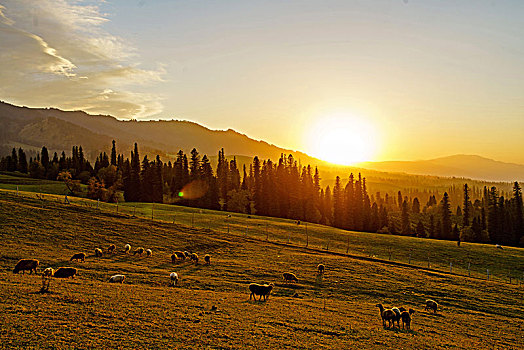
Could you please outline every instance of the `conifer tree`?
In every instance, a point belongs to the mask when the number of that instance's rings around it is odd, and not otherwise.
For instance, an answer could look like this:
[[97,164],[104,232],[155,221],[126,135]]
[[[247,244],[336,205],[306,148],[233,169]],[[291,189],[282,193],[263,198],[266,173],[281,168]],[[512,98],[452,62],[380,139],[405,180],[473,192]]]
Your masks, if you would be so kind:
[[465,184],[464,185],[464,194],[463,209],[462,213],[463,221],[463,226],[465,227],[469,226],[470,223],[471,207],[472,206],[470,196],[470,190],[467,183]]
[[22,173],[27,173],[28,171],[28,164],[26,155],[22,148],[19,148],[18,153],[18,171],[20,171]]
[[110,163],[110,164],[116,166],[117,166],[117,160],[116,143],[114,139],[112,142],[111,158]]
[[443,198],[441,202],[441,220],[442,218],[441,227],[441,239],[452,239],[452,231],[451,212],[450,207],[449,196],[447,192],[444,192]]

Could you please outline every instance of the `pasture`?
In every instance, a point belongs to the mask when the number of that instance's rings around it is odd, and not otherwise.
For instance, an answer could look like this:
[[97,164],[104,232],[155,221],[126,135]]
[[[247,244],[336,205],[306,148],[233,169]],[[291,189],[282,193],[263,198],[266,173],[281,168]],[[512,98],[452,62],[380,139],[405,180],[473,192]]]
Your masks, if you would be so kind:
[[[512,248],[498,250],[489,245],[467,244],[457,248],[456,243],[367,233],[347,232],[317,225],[307,224],[286,220],[209,211],[173,206],[129,203],[110,205],[76,198],[67,206],[61,196],[46,195],[42,200],[33,194],[0,190],[0,238],[2,243],[0,273],[0,348],[210,348],[214,349],[247,348],[341,349],[358,347],[376,349],[522,348],[524,344],[524,285],[518,280],[524,270],[524,250]],[[12,274],[12,269],[20,257],[40,259],[40,272],[46,267],[72,266],[79,270],[79,275],[69,280],[52,279],[49,293],[40,294],[41,276]],[[383,328],[376,303],[415,309],[411,331]],[[211,255],[211,264],[171,263],[170,256],[174,250],[184,250]],[[274,291],[267,302],[249,301],[248,285],[252,282],[274,282]],[[123,245],[153,249],[151,258],[123,254]],[[423,309],[426,298],[436,299],[442,307],[436,315]],[[106,283],[110,275],[125,274],[127,278],[123,286]],[[68,262],[72,254],[84,251],[88,256],[85,263]],[[287,284],[282,280],[282,272],[296,273],[299,283]],[[169,272],[180,274],[179,286],[169,287]],[[323,277],[316,274],[316,267],[321,262],[327,267]],[[112,242],[117,245],[117,254],[110,255],[105,251]],[[93,254],[96,247],[104,248],[104,256],[97,258]],[[465,261],[470,261],[472,277],[467,277]],[[494,274],[492,280],[486,280],[486,267]],[[453,273],[449,273],[449,260],[453,261]],[[426,265],[429,252],[430,270]]]

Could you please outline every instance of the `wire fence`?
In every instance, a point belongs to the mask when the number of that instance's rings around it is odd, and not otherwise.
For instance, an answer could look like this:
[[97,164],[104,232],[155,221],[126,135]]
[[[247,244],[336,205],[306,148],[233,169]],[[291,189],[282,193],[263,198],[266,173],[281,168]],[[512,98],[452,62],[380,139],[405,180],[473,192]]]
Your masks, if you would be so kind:
[[453,242],[431,240],[432,244],[427,244],[428,240],[417,238],[344,231],[330,227],[300,221],[202,209],[175,205],[144,203],[108,203],[77,197],[10,190],[0,190],[0,197],[13,200],[19,198],[27,200],[36,200],[36,207],[44,208],[52,205],[82,207],[94,213],[117,214],[130,219],[138,218],[173,224],[195,229],[206,230],[210,233],[219,233],[256,240],[342,255],[360,259],[394,264],[431,271],[524,286],[524,250],[517,248],[498,249],[491,245],[471,244],[463,243],[461,247],[456,247]]

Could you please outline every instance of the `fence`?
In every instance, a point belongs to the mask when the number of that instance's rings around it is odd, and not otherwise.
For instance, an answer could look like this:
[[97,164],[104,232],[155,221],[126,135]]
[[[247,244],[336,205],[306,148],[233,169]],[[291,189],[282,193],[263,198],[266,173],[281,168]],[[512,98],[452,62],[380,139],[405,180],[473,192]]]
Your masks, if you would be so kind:
[[[397,264],[439,272],[511,284],[524,285],[524,252],[517,249],[511,249],[517,253],[509,254],[510,250],[501,251],[490,245],[476,245],[477,249],[468,249],[468,243],[457,248],[453,242],[433,241],[433,245],[440,245],[442,249],[433,249],[429,251],[425,240],[420,239],[378,234],[349,232],[325,226],[291,220],[270,218],[172,205],[144,203],[108,203],[81,198],[10,190],[0,190],[0,197],[33,199],[37,201],[37,207],[43,208],[52,205],[84,207],[95,213],[116,214],[132,219],[138,218],[173,224],[201,230],[208,233],[222,233],[257,240],[349,256],[355,258]],[[511,256],[491,258],[502,254]]]

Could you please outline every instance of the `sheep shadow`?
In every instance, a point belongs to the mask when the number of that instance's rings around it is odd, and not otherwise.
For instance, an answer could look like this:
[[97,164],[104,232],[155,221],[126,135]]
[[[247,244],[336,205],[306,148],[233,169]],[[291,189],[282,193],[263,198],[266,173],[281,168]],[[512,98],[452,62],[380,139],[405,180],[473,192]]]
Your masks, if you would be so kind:
[[383,326],[383,329],[388,331],[396,333],[396,334],[401,333],[406,334],[419,335],[419,332],[415,331],[411,329],[404,329],[395,327],[391,327]]

